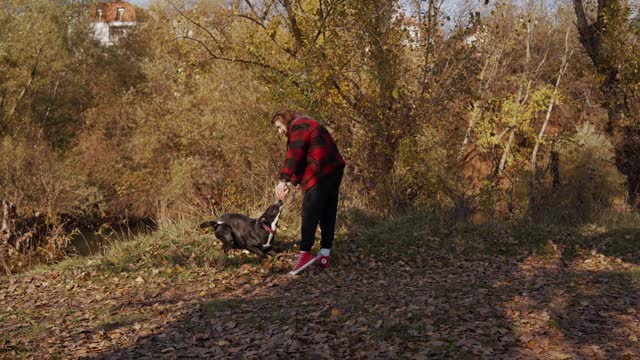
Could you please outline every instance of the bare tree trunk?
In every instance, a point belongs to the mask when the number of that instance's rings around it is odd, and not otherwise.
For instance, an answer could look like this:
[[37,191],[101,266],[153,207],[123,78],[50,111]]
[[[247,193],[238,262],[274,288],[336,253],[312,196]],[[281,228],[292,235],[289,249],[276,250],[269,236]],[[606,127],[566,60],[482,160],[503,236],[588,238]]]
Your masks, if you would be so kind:
[[[499,174],[503,172],[506,166],[506,162],[510,154],[512,145],[515,138],[516,125],[507,130],[511,133],[508,140],[507,145],[502,154],[500,162],[496,170],[496,174]],[[518,115],[519,115],[520,105],[526,102],[528,98],[531,82],[530,80],[527,84],[524,97],[521,98],[523,88],[523,84],[520,85],[518,93],[516,100],[517,101],[516,106],[514,110],[513,117],[513,123],[516,124]],[[524,74],[523,78],[527,76]]]
[[515,137],[515,128],[511,128],[510,135],[505,149],[502,154],[497,173],[502,173],[504,170],[508,156],[510,155],[511,148]]
[[293,7],[291,0],[282,0],[286,11],[289,23],[289,27],[294,37],[296,45],[296,49],[298,50],[302,49],[304,45],[301,31],[298,25],[297,20],[294,14]]
[[26,92],[30,89],[31,85],[35,78],[37,74],[37,70],[39,65],[40,56],[44,47],[44,44],[37,50],[36,59],[31,71],[29,80],[28,80],[26,85],[24,86],[14,104],[9,111],[6,117],[7,121],[11,120],[19,104],[26,94]]
[[615,160],[617,168],[627,177],[628,193],[627,199],[629,204],[636,209],[640,209],[638,198],[640,194],[640,126],[638,122],[640,114],[631,110],[628,102],[632,98],[633,92],[622,87],[619,69],[623,64],[619,64],[617,59],[610,57],[610,53],[603,44],[604,38],[607,34],[606,22],[629,21],[629,18],[611,18],[607,15],[615,16],[615,10],[611,14],[608,10],[623,8],[621,0],[597,0],[596,20],[591,23],[584,9],[583,0],[573,0],[574,8],[577,20],[576,24],[580,35],[579,39],[583,47],[591,59],[595,69],[602,76],[601,91],[607,103],[608,111],[607,131],[611,136],[615,151]]
[[51,98],[46,110],[45,114],[41,123],[40,129],[38,133],[38,138],[41,139],[44,132],[44,129],[47,125],[47,121],[53,107],[58,91],[62,76],[64,76],[64,71],[58,78],[56,81]]
[[552,176],[552,191],[555,193],[560,187],[560,181],[559,158],[559,154],[555,149],[551,151],[550,165]]
[[471,117],[461,146],[458,155],[457,160],[460,161],[463,159],[467,145],[474,127],[476,119],[480,116],[481,109],[481,105],[482,105],[480,101],[475,101],[473,105],[473,112]]
[[457,160],[460,161],[463,159],[466,148],[477,119],[481,117],[481,110],[484,97],[483,95],[484,93],[483,89],[487,88],[489,84],[484,84],[484,76],[487,68],[489,64],[490,58],[487,59],[483,68],[480,75],[480,83],[478,87],[478,91],[480,95],[480,100],[473,102],[473,112],[471,118],[470,118],[468,127],[460,149],[458,155]]
[[[435,25],[439,12],[438,7],[434,6],[434,0],[429,0],[426,15],[426,37],[425,42],[426,44],[424,54],[424,61],[421,79],[421,93],[420,98],[424,99],[426,93],[429,77],[431,57],[435,40],[436,25]],[[421,14],[421,22],[425,22]],[[418,6],[419,10],[420,6]]]
[[565,40],[565,52],[562,61],[557,79],[554,88],[551,100],[547,110],[544,122],[539,133],[533,150],[531,159],[532,189],[533,191],[533,183],[537,170],[537,155],[543,138],[551,116],[561,79],[568,67],[568,59],[572,56],[572,51],[569,53],[569,29],[567,29]]
[[2,212],[3,216],[2,221],[2,226],[0,229],[3,233],[11,231],[14,229],[16,221],[16,210],[15,205],[7,201],[1,201],[2,207]]
[[[525,69],[522,75],[522,79],[523,83],[520,84],[516,100],[516,104],[513,115],[513,122],[514,126],[511,130],[507,146],[503,152],[499,165],[496,172],[498,174],[503,172],[509,155],[510,155],[512,144],[515,137],[516,126],[520,108],[520,105],[526,102],[528,98],[531,83],[531,79],[527,83],[524,97],[521,98],[523,89],[523,85],[527,78],[529,69],[528,68],[530,61],[531,54],[530,53],[530,41],[532,30],[531,22],[527,22],[527,33],[525,45],[526,50],[525,65]],[[539,65],[539,69],[546,59],[546,55]]]
[[565,52],[563,56],[558,76],[555,83],[551,100],[548,107],[544,121],[535,143],[531,158],[531,172],[529,192],[529,211],[533,214],[536,210],[536,187],[539,182],[537,164],[537,158],[538,152],[551,116],[561,79],[568,67],[568,60],[571,56],[573,52],[569,50],[569,38],[570,30],[568,27],[565,37]]
[[631,175],[627,177],[627,183],[628,197],[627,202],[635,208],[639,208],[640,206],[639,202],[640,182],[640,176],[635,176]]

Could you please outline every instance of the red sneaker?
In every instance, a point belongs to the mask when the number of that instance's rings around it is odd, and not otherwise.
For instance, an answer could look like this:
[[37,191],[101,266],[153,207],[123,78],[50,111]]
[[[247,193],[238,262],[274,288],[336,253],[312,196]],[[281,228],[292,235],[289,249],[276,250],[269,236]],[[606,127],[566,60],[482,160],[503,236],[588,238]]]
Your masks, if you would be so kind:
[[323,256],[319,255],[319,257],[316,263],[317,263],[318,266],[325,269],[329,267],[330,265],[330,257],[328,256]]
[[298,256],[296,263],[293,270],[288,274],[292,275],[296,275],[314,263],[318,258],[319,257],[315,257],[309,252],[301,251],[299,255]]

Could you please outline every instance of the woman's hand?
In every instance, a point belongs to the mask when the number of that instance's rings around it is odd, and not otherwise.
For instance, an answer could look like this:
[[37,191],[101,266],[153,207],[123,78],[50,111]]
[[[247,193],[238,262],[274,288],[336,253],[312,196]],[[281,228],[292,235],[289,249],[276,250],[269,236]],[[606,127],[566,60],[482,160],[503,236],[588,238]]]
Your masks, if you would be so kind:
[[285,198],[288,194],[290,190],[288,183],[281,180],[275,188],[275,194],[277,199],[280,200],[284,200]]

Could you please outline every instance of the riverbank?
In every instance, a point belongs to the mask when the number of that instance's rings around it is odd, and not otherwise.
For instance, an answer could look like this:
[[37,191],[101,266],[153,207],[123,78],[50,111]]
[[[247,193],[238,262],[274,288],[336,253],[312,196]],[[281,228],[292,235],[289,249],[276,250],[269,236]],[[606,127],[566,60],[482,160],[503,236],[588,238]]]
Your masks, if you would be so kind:
[[70,257],[95,255],[103,253],[106,248],[118,242],[127,241],[139,235],[149,233],[157,228],[156,224],[150,219],[103,217],[87,214],[83,215],[59,214],[51,217],[40,213],[24,214],[19,214],[15,205],[6,201],[0,201],[0,218],[2,222],[0,226],[0,274],[9,275],[21,272],[43,264],[52,264]]

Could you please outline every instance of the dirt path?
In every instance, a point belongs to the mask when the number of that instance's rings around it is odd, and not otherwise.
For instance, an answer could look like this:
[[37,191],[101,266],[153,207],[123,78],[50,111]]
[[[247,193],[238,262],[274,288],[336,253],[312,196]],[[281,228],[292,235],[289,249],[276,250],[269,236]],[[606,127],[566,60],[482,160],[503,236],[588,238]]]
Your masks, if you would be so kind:
[[210,358],[303,359],[363,358],[466,359],[637,359],[640,355],[640,266],[595,254],[576,258],[568,263],[557,257],[486,258],[461,259],[431,258],[422,266],[410,267],[403,263],[386,264],[364,261],[360,258],[345,259],[328,271],[315,269],[295,279],[285,275],[286,262],[261,267],[245,265],[238,269],[221,272],[211,269],[173,269],[169,275],[163,270],[117,274],[96,272],[52,272],[5,279],[0,288],[0,301],[8,306],[0,311],[0,357],[7,358]]

